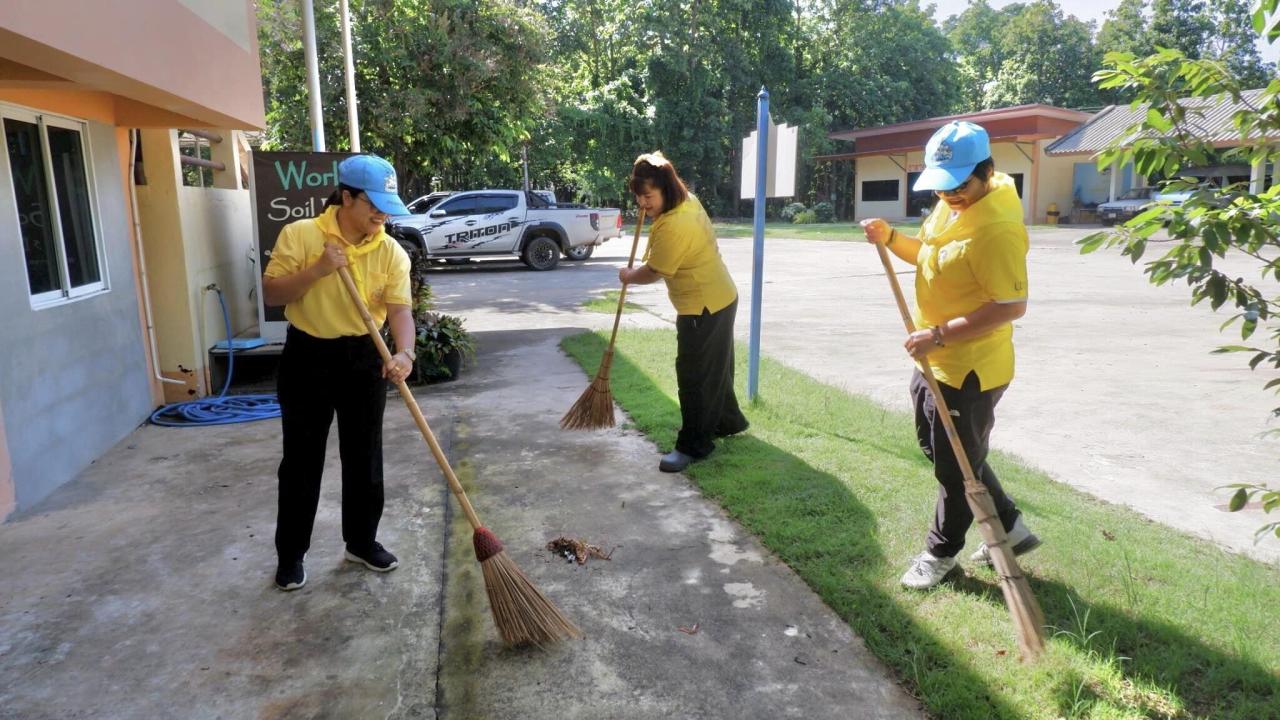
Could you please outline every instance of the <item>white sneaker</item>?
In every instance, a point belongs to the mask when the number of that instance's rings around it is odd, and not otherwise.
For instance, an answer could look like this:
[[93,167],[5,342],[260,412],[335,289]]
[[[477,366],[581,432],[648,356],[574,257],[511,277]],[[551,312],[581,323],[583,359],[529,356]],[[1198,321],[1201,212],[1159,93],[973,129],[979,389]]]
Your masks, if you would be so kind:
[[[1012,548],[1015,556],[1022,555],[1035,549],[1041,544],[1041,540],[1024,525],[1021,514],[1016,520],[1012,529],[1007,532],[1008,542]],[[970,557],[970,560],[980,565],[990,566],[992,561],[988,546],[984,541]]]
[[901,579],[902,586],[912,589],[921,590],[930,588],[938,584],[952,571],[958,566],[955,557],[939,558],[926,551],[913,558],[912,564]]

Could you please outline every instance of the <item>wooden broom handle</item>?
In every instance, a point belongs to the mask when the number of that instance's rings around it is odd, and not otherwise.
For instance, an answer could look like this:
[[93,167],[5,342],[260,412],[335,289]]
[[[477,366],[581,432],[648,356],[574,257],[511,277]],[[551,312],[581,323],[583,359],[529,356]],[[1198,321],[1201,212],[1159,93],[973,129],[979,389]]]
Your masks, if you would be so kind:
[[[474,529],[482,528],[481,523],[414,397],[404,380],[397,380],[396,385],[399,391],[446,479],[451,490],[461,505],[465,515]],[[391,362],[392,356],[370,314],[347,268],[339,267],[338,272],[347,291],[363,320],[368,334],[374,342],[385,364]]]
[[[608,347],[611,351],[613,347],[619,327],[621,315],[623,311],[626,292],[628,284],[624,282],[621,287],[619,300],[612,332]],[[644,221],[646,216],[644,209],[641,209],[638,217],[636,230],[631,248],[627,269],[631,269],[633,266]]]
[[[950,413],[930,365],[927,361],[919,363],[920,369],[934,397],[938,411],[955,456],[962,471],[967,489],[967,495],[977,492],[985,492],[985,487],[977,480],[954,425]],[[881,261],[893,291],[895,299],[908,334],[915,332],[916,328],[885,245],[880,243],[875,243]],[[976,518],[979,522],[985,520],[990,516],[980,516],[978,512],[987,513],[987,508],[972,507]],[[1001,537],[993,538],[985,538],[990,545],[1003,540],[1004,533],[1000,532]]]
[[[954,453],[963,473],[966,490],[966,499],[989,549],[992,562],[1001,578],[1000,587],[1015,624],[1015,634],[1024,657],[1037,657],[1043,649],[1044,642],[1042,634],[1043,615],[1028,587],[1025,596],[1015,589],[1014,580],[1020,578],[1025,582],[1011,548],[1006,545],[1007,537],[1001,522],[989,522],[997,517],[993,501],[985,487],[979,483],[975,476],[931,367],[927,361],[920,363],[922,373],[935,399],[936,406]],[[875,243],[907,331],[911,333],[916,329],[886,248],[882,243]]]

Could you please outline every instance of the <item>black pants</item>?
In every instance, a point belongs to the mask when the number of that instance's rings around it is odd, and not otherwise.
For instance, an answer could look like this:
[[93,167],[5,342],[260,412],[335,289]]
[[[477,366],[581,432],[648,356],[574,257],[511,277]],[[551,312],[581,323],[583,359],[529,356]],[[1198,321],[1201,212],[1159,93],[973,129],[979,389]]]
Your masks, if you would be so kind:
[[[918,369],[912,377],[911,390],[915,412],[917,436],[922,451],[934,464],[934,475],[940,485],[934,520],[927,538],[926,547],[933,556],[943,558],[956,556],[964,545],[965,535],[973,521],[973,514],[965,497],[963,473],[953,451],[928,384]],[[979,377],[971,371],[959,389],[938,383],[974,474],[986,487],[994,502],[997,513],[1006,531],[1011,529],[1019,513],[1012,499],[1005,494],[995,474],[986,461],[989,450],[989,438],[994,425],[994,409],[1008,385],[981,391]]]
[[380,374],[383,363],[372,341],[368,336],[318,339],[290,326],[279,369],[278,396],[282,416],[283,458],[278,470],[279,490],[276,547],[281,563],[301,559],[308,549],[319,498],[327,438],[333,418],[337,414],[342,477],[342,530],[344,542],[353,547],[366,548],[374,542],[384,503],[382,455],[382,426],[387,384]]
[[705,309],[701,315],[678,315],[676,320],[677,336],[676,370],[682,421],[676,443],[676,450],[697,458],[705,457],[714,450],[714,438],[744,431],[749,424],[741,412],[734,391],[734,348],[733,329],[737,305],[736,298],[731,304],[714,314]]

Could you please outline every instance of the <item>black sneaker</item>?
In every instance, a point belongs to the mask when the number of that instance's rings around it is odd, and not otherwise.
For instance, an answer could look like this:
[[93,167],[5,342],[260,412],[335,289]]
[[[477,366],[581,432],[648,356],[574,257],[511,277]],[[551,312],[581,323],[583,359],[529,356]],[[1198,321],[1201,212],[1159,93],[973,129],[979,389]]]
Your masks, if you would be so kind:
[[275,586],[282,591],[290,591],[298,589],[304,586],[307,579],[302,559],[291,562],[280,562],[275,577]]
[[374,542],[367,551],[357,552],[351,545],[346,546],[345,560],[361,563],[371,570],[378,572],[388,572],[398,567],[398,559],[378,542]]

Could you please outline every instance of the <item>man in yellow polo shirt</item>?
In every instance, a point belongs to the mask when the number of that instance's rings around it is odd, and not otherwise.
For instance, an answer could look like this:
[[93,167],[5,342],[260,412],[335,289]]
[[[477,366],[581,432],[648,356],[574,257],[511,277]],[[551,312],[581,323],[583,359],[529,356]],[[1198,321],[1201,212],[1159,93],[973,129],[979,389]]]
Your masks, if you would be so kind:
[[[405,379],[413,368],[415,331],[411,308],[408,255],[383,229],[388,214],[409,214],[397,193],[396,174],[390,163],[373,155],[356,155],[343,160],[338,166],[338,186],[319,217],[292,222],[281,231],[262,281],[265,305],[284,306],[289,325],[279,370],[278,396],[282,419],[283,456],[279,469],[278,515],[275,542],[279,561],[274,583],[282,590],[296,590],[307,582],[304,565],[318,504],[328,431],[336,413],[342,471],[342,530],[347,559],[381,573],[398,567],[398,560],[375,539],[383,508],[382,426],[388,381]],[[338,267],[347,267],[378,326],[388,322],[398,353],[384,364],[339,276]]]
[[[956,120],[938,129],[925,148],[926,166],[912,190],[933,190],[939,199],[916,238],[895,230],[879,217],[861,222],[869,241],[883,245],[916,268],[914,320],[917,330],[908,336],[903,346],[918,363],[928,363],[937,380],[974,473],[989,491],[1015,554],[1029,552],[1040,544],[986,462],[996,406],[1014,376],[1013,322],[1024,315],[1028,299],[1026,257],[1029,245],[1021,201],[1010,176],[995,171],[986,130],[975,124]],[[933,463],[939,491],[935,514],[925,545],[901,579],[905,587],[924,590],[937,584],[953,571],[974,517],[964,494],[964,478],[924,376],[917,369],[911,383],[918,441],[924,453]],[[985,542],[969,558],[980,564],[992,564]]]

